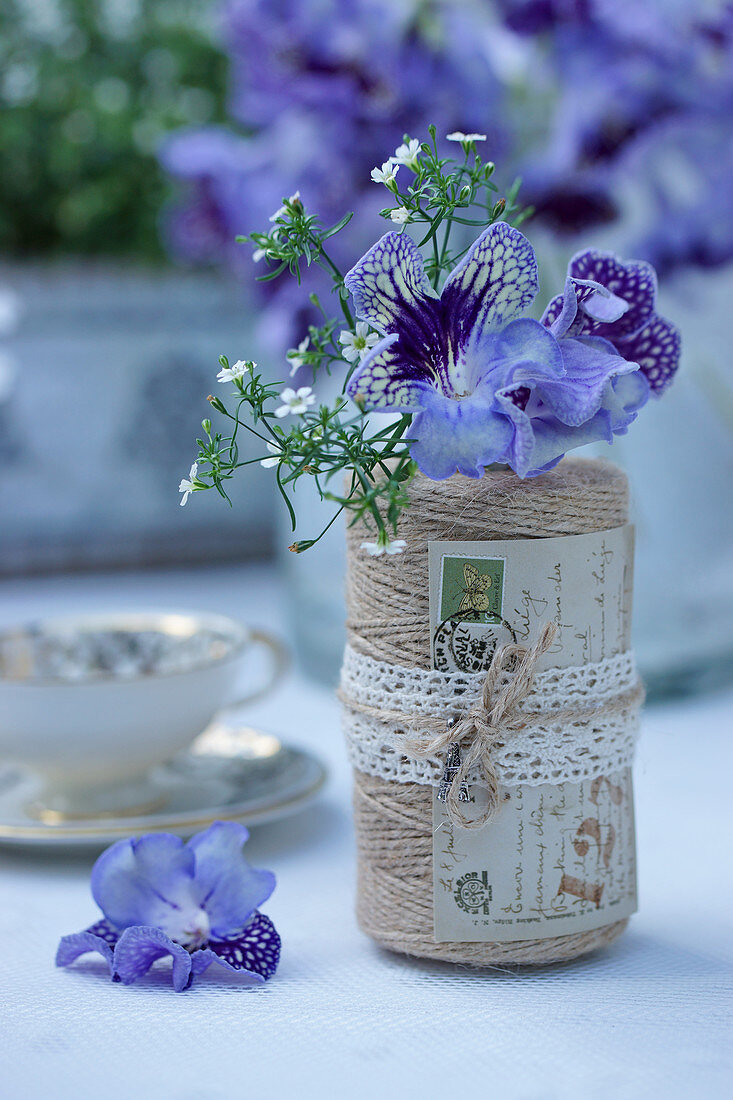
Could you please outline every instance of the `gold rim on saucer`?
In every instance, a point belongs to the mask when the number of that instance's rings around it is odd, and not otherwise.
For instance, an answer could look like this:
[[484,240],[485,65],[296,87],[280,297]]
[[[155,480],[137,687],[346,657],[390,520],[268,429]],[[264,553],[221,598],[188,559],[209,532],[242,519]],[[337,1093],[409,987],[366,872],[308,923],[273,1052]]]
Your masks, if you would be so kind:
[[89,820],[93,822],[132,817],[144,817],[162,810],[168,804],[169,800],[164,794],[158,797],[132,806],[105,810],[101,809],[89,812],[79,811],[63,811],[47,807],[38,802],[27,803],[25,808],[27,814],[45,825],[56,826],[64,823]]
[[[162,769],[160,774],[161,794],[157,807],[153,808],[153,800],[141,808],[71,815],[33,802],[27,788],[28,778],[11,769],[3,777],[8,780],[4,788],[0,783],[0,842],[46,844],[84,842],[103,845],[120,837],[142,832],[169,831],[190,834],[206,827],[215,820],[240,821],[252,825],[276,819],[305,807],[322,788],[327,777],[325,765],[308,751],[283,745],[273,735],[242,727],[243,744],[250,752],[238,758],[233,751],[218,753],[206,751],[202,754],[189,753]],[[222,776],[214,780],[215,786],[224,781],[233,789],[231,798],[210,794],[206,803],[206,783],[196,771],[202,761],[222,765]],[[200,792],[203,803],[189,809],[175,809],[176,796]],[[283,769],[271,774],[261,772],[262,758],[275,759],[281,753]],[[254,742],[259,735],[262,739],[262,753],[258,761]],[[245,794],[253,785],[264,789],[265,793]],[[237,728],[231,727],[232,742],[236,742]],[[13,820],[1,820],[9,812]],[[188,764],[191,772],[179,771]]]

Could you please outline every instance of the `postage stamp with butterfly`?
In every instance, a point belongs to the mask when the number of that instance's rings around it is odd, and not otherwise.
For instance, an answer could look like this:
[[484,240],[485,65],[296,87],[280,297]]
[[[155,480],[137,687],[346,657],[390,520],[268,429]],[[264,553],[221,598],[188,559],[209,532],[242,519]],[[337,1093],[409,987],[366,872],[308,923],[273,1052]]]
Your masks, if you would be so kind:
[[440,615],[441,621],[452,618],[458,621],[470,621],[488,625],[501,623],[502,613],[505,562],[503,558],[478,557],[470,558],[459,556],[443,555],[442,560],[441,593],[441,604]]

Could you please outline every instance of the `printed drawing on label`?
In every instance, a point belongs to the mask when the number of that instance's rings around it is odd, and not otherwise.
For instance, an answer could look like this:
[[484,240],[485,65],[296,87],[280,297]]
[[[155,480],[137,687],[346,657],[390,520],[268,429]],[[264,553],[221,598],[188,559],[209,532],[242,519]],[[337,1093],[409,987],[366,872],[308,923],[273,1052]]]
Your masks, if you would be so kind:
[[508,623],[502,621],[496,628],[479,627],[457,615],[445,620],[438,625],[433,636],[433,657],[434,667],[441,671],[459,671],[467,673],[478,673],[488,669],[497,646],[509,642],[516,642],[516,634]]
[[599,909],[600,906],[605,883],[592,883],[563,873],[557,895],[570,894],[581,900],[591,902]]
[[604,784],[607,785],[609,796],[614,805],[619,805],[623,802],[624,794],[623,787],[618,784],[613,784],[608,777],[602,775],[597,777],[592,781],[589,800],[598,806],[599,795]]
[[472,915],[489,915],[489,905],[492,895],[492,890],[488,882],[488,876],[486,871],[480,872],[472,871],[463,875],[458,879],[454,893],[454,899],[459,908]]
[[485,624],[497,624],[501,622],[503,601],[505,559],[493,558],[472,558],[444,555],[442,561],[440,619],[444,621],[450,618],[460,621],[468,621]]
[[606,869],[609,867],[616,839],[616,830],[610,822],[602,826],[597,818],[586,818],[580,825],[572,842],[575,852],[582,857],[588,854],[592,840],[597,847],[598,852]]
[[[572,847],[576,855],[585,863],[586,857],[591,856],[594,863],[602,876],[601,863],[606,873],[610,869],[617,838],[616,827],[609,821],[602,821],[598,816],[588,816],[581,821],[572,839]],[[568,894],[582,902],[589,902],[598,909],[602,901],[606,882],[592,881],[567,873],[563,870],[556,897]],[[607,776],[598,776],[590,783],[589,801],[597,807],[602,800],[601,793],[605,789],[613,806],[620,807],[624,799],[624,791],[622,785],[612,782]]]

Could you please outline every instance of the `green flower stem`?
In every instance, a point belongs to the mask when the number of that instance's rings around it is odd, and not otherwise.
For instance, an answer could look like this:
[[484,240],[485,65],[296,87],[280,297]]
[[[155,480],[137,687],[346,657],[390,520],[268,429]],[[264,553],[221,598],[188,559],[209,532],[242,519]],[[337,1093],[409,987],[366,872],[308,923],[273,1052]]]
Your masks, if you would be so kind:
[[[235,414],[229,413],[226,409],[218,410],[223,415],[235,422],[234,435],[239,427],[243,427],[253,435],[265,443],[269,442],[268,438],[243,421],[239,420],[239,409],[244,402],[240,401]],[[277,435],[270,427],[266,419],[266,415],[262,415],[261,418],[265,426],[273,439],[278,439]]]
[[341,505],[318,535],[312,539],[300,540],[292,544],[289,548],[292,552],[300,553],[315,546],[324,536],[343,512],[345,507]]
[[432,240],[434,263],[434,271],[431,280],[434,291],[437,290],[441,271],[441,265],[440,256],[437,238],[437,227],[432,236]]
[[322,242],[318,241],[318,246],[320,251],[319,253],[325,261],[333,277],[335,284],[339,291],[339,299],[344,316],[350,328],[354,329],[354,319],[346,299],[341,293],[341,290],[345,288],[344,276],[338,267],[324,248]]
[[454,219],[453,215],[447,219],[438,263],[442,269],[445,265],[448,254],[448,247]]
[[379,533],[385,532],[386,528],[378,508],[374,502],[373,498],[374,492],[365,473],[357,460],[353,460],[353,468],[356,475],[363,488],[369,511],[371,512]]

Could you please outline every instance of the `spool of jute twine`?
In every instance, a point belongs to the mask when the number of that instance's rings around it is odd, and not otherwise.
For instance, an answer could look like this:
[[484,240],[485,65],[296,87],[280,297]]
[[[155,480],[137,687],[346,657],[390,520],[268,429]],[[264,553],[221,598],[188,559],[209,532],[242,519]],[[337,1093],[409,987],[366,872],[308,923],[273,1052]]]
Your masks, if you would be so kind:
[[[458,475],[438,483],[418,474],[409,487],[410,506],[401,517],[399,535],[408,543],[403,554],[373,558],[359,548],[368,534],[359,525],[348,529],[347,608],[348,643],[359,654],[396,665],[427,669],[431,667],[429,612],[428,543],[435,540],[475,541],[556,537],[614,529],[628,522],[628,485],[625,475],[616,466],[599,460],[565,459],[553,471],[525,482],[510,471],[488,471],[480,481]],[[433,928],[433,886],[432,787],[423,784],[391,781],[354,770],[354,808],[358,858],[357,913],[361,929],[381,945],[406,954],[479,966],[550,963],[579,956],[616,940],[628,923],[625,919],[585,933],[503,943],[435,943]],[[454,787],[456,808],[461,776]]]

